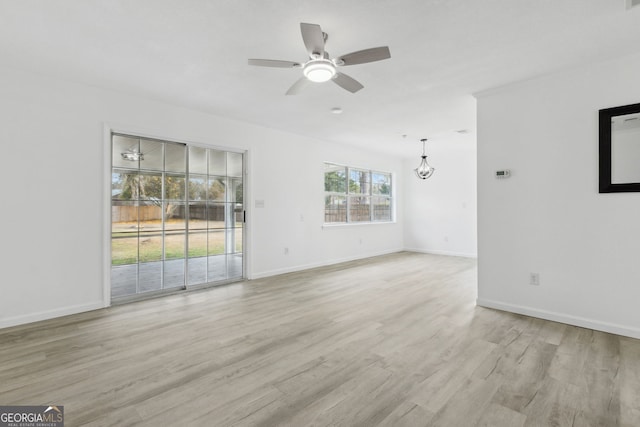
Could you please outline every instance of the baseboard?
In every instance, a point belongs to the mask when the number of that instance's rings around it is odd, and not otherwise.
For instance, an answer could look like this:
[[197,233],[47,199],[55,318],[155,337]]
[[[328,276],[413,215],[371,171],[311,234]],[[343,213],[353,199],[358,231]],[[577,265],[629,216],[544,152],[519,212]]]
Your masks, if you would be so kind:
[[338,258],[300,265],[293,266],[261,272],[253,273],[250,278],[251,280],[283,274],[306,270],[331,265],[368,258],[395,253],[401,252],[405,249],[394,249],[380,252],[364,254],[358,256]]
[[476,303],[478,306],[500,310],[524,315],[571,325],[619,335],[633,338],[640,339],[640,329],[601,321],[544,310],[501,302],[482,298],[477,298]]
[[36,322],[79,313],[100,309],[105,307],[102,301],[92,303],[67,307],[46,311],[31,313],[24,315],[5,318],[0,319],[0,329]]
[[439,255],[452,256],[470,258],[477,258],[477,253],[468,253],[451,251],[435,250],[430,250],[419,248],[405,248],[404,250],[409,252],[413,252],[430,254]]

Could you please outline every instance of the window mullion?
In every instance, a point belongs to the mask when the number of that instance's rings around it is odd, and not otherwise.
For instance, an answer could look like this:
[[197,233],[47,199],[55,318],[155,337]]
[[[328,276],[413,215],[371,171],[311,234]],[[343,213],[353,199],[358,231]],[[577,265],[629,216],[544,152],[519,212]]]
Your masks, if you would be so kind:
[[350,175],[351,171],[349,167],[345,167],[346,173],[346,186],[345,190],[347,205],[347,219],[346,224],[351,223],[351,207],[352,203],[351,199],[350,182]]
[[373,194],[372,193],[373,184],[372,177],[372,173],[370,169],[368,172],[368,179],[369,185],[368,192],[369,212],[369,221],[373,223],[373,209],[372,198]]

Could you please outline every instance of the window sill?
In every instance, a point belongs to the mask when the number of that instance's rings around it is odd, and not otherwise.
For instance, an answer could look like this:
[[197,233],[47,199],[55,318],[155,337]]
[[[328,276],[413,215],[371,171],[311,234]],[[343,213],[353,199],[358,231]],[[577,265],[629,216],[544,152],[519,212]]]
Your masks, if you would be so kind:
[[322,225],[323,230],[324,229],[341,228],[350,227],[374,226],[387,225],[391,225],[396,224],[396,221],[380,221],[378,222],[362,222],[340,223],[326,223]]

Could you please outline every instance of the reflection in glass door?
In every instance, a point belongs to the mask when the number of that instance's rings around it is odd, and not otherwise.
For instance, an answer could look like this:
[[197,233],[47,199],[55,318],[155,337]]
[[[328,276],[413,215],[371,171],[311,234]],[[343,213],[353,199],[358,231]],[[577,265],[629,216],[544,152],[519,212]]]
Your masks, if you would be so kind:
[[190,146],[189,151],[188,209],[188,255],[189,263],[187,284],[191,286],[242,277],[243,249],[242,245],[243,227],[243,187],[242,183],[243,155],[239,153],[228,152],[200,147]]
[[114,299],[208,284],[237,280],[243,277],[243,154],[113,133],[112,144],[111,210],[112,214],[111,239],[111,294]]

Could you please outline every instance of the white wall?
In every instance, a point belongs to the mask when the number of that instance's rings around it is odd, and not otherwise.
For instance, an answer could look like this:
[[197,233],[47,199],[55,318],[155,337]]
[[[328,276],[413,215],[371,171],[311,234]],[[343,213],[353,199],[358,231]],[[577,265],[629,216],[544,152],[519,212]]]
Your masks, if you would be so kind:
[[[260,277],[354,259],[403,250],[403,206],[397,206],[396,224],[355,225],[323,227],[324,215],[324,161],[393,172],[399,198],[403,197],[401,170],[401,160],[382,155],[325,143],[318,143],[297,136],[278,134],[270,140],[259,141],[261,147],[255,147],[252,157],[253,173],[253,200],[264,200],[264,208],[254,208],[252,212],[253,222],[252,236],[253,248],[252,278]],[[284,256],[284,248],[288,248],[289,254]]]
[[476,194],[476,148],[475,141],[470,141],[454,149],[439,149],[437,143],[427,147],[428,163],[437,169],[428,180],[418,180],[413,171],[420,162],[420,149],[416,150],[417,156],[413,159],[405,160],[403,169],[405,186],[404,209],[404,241],[406,250],[447,255],[471,257],[477,256],[477,248],[476,213],[477,209]]
[[[119,130],[137,131],[149,136],[249,150],[249,177],[250,277],[257,277],[401,250],[403,246],[402,206],[398,207],[398,223],[375,226],[357,226],[323,229],[323,160],[395,172],[398,196],[402,197],[402,160],[229,120],[157,102],[8,69],[0,69],[0,135],[4,181],[0,217],[5,254],[0,258],[0,328],[102,307],[108,303],[103,294],[108,242],[103,229],[109,211],[105,185],[108,174],[105,170],[105,123]],[[265,208],[253,209],[255,199],[264,200]],[[289,255],[284,255],[284,247],[289,247]]]
[[[577,69],[478,94],[478,253],[479,273],[478,304],[640,338],[640,193],[598,194],[598,109],[640,102],[640,54]],[[503,168],[511,168],[512,177],[504,180],[494,179],[493,172]],[[530,272],[539,273],[540,286],[529,286]]]

